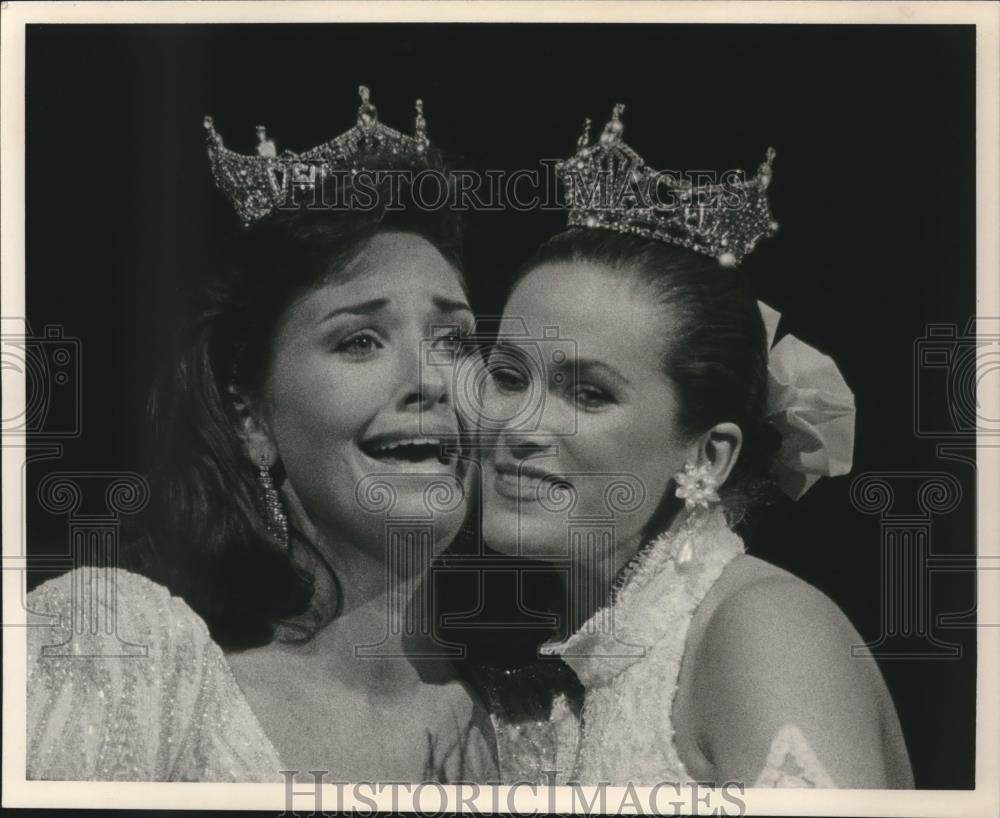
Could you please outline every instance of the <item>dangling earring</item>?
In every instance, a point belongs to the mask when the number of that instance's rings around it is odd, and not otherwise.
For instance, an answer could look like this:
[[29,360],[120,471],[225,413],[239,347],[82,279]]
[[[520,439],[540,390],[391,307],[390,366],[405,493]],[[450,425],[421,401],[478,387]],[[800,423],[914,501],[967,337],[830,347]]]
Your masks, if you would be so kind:
[[721,502],[717,491],[718,483],[707,465],[696,466],[688,460],[684,467],[684,471],[673,476],[677,486],[674,496],[685,501],[686,516],[682,525],[680,548],[676,552],[675,562],[680,570],[685,570],[693,562],[693,537],[698,509],[709,510],[714,503]]
[[258,478],[260,484],[261,492],[267,515],[267,528],[269,533],[279,545],[287,549],[288,545],[288,531],[287,518],[282,508],[280,497],[273,483],[266,457],[262,456],[259,467]]

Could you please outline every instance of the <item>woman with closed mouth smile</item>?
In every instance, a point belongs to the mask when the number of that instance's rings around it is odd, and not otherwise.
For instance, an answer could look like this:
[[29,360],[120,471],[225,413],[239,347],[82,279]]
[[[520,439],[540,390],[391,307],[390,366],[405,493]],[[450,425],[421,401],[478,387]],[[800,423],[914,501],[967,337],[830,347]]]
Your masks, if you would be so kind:
[[[704,204],[717,189],[670,188],[678,207],[655,209],[638,200],[653,173],[623,141],[620,105],[598,141],[582,136],[577,154],[559,167],[571,207],[570,228],[547,241],[517,279],[505,307],[498,343],[490,359],[483,403],[483,536],[488,545],[505,554],[550,561],[560,568],[565,601],[561,640],[544,644],[534,665],[484,675],[500,742],[500,764],[504,781],[625,785],[696,782],[767,787],[912,787],[907,752],[891,697],[872,657],[857,649],[864,642],[832,600],[793,575],[748,554],[734,529],[750,508],[779,488],[796,499],[819,477],[849,471],[852,456],[854,399],[833,362],[789,335],[772,346],[777,313],[757,303],[738,261],[774,229],[766,197],[774,153],[750,179],[727,191],[739,204]],[[517,710],[512,690],[533,688],[552,691],[538,713]],[[591,194],[600,176],[611,174],[609,189],[626,191],[623,201],[605,206]]]
[[537,502],[542,494],[543,485],[567,484],[565,480],[552,473],[533,466],[530,460],[518,461],[513,458],[509,450],[498,450],[493,458],[491,476],[493,480],[493,489],[500,496],[514,501]]

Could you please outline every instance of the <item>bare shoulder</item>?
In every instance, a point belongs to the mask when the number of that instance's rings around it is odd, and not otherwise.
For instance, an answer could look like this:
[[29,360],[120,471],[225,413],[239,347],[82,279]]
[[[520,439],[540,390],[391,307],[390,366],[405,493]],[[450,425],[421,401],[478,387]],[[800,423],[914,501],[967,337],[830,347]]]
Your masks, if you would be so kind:
[[778,650],[783,648],[834,651],[843,658],[849,657],[851,644],[861,644],[861,638],[841,609],[823,592],[790,573],[755,557],[743,556],[730,566],[708,596],[701,624],[708,647],[748,650],[771,646]]
[[775,737],[790,726],[801,732],[835,781],[846,786],[905,786],[909,774],[905,749],[892,701],[876,664],[860,647],[864,642],[843,612],[826,594],[788,573],[753,557],[741,557],[726,571],[711,593],[688,647],[693,662],[691,678],[701,680],[691,691],[701,742],[715,747],[714,755],[752,781],[760,771]]
[[[795,710],[812,706],[818,690],[833,695],[849,695],[873,717],[883,697],[884,686],[872,661],[853,657],[852,649],[864,642],[842,611],[826,594],[791,574],[752,557],[742,558],[729,575],[724,574],[708,600],[695,634],[697,641],[693,656],[700,676],[707,673],[720,679],[716,691],[744,699],[747,695],[764,700],[772,708],[786,708],[788,718],[802,716]],[[748,690],[744,680],[750,678],[768,682]]]

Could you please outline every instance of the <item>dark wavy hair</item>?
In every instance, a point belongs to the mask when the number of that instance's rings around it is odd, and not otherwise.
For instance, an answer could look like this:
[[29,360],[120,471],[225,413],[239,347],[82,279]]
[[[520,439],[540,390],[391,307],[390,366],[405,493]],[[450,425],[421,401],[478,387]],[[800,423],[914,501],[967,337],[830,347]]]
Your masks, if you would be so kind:
[[665,321],[659,338],[650,338],[663,346],[663,371],[679,391],[679,421],[682,433],[694,437],[720,422],[736,423],[744,436],[739,457],[720,494],[732,524],[741,521],[749,510],[776,497],[776,484],[771,476],[772,462],[782,443],[779,432],[766,420],[768,348],[765,326],[747,275],[742,270],[724,267],[715,259],[668,243],[596,229],[571,228],[548,239],[518,274],[517,281],[542,264],[559,262],[603,264],[616,274],[632,276],[643,283],[671,321]]
[[[414,233],[428,240],[461,271],[462,223],[448,205],[430,210],[422,206],[404,177],[396,176],[393,186],[365,184],[363,209],[310,208],[304,200],[296,209],[279,209],[224,242],[193,298],[168,361],[156,379],[148,403],[148,476],[151,498],[123,552],[123,565],[167,586],[204,619],[214,640],[228,650],[264,645],[275,639],[279,625],[295,618],[296,629],[281,628],[280,638],[307,640],[336,613],[340,599],[317,599],[315,575],[292,557],[292,549],[306,548],[309,564],[323,566],[322,554],[301,533],[291,529],[289,552],[279,547],[268,533],[257,478],[257,465],[251,462],[236,429],[234,394],[255,395],[266,377],[275,332],[286,310],[303,294],[345,275],[345,270],[376,234],[392,231]],[[340,200],[325,195],[315,201],[350,201],[350,183],[338,178]],[[434,157],[416,170],[432,167],[448,179],[445,165]],[[380,166],[368,161],[366,168],[412,171],[413,165]],[[337,579],[327,564],[334,590]]]

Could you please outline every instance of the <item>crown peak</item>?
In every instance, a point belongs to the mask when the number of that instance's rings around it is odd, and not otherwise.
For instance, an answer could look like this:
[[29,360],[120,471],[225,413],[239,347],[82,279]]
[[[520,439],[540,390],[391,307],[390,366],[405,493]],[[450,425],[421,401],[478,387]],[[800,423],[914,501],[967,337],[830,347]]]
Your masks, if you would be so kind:
[[214,126],[214,118],[210,115],[203,116],[203,126],[206,132],[206,137],[210,152],[216,148],[221,148],[224,144],[221,136],[216,130]]
[[601,136],[601,142],[604,144],[611,144],[620,141],[624,128],[621,117],[625,109],[625,105],[621,103],[616,103],[613,108],[611,120],[606,123],[604,130]]
[[366,130],[374,128],[378,121],[378,116],[376,107],[370,101],[370,92],[367,86],[361,85],[359,88],[359,95],[361,99],[361,104],[358,110],[358,125]]
[[277,150],[274,141],[268,137],[265,125],[259,125],[255,128],[258,141],[256,148],[258,156],[272,158],[277,155]]
[[756,179],[758,186],[761,190],[766,190],[770,183],[773,175],[773,171],[772,166],[776,153],[773,147],[769,147],[766,152],[766,156],[765,160],[758,168]]
[[427,135],[427,124],[424,115],[424,109],[423,100],[418,98],[415,102],[415,107],[416,113],[414,127],[414,132],[418,147],[418,152],[424,152],[428,146],[429,142]]

